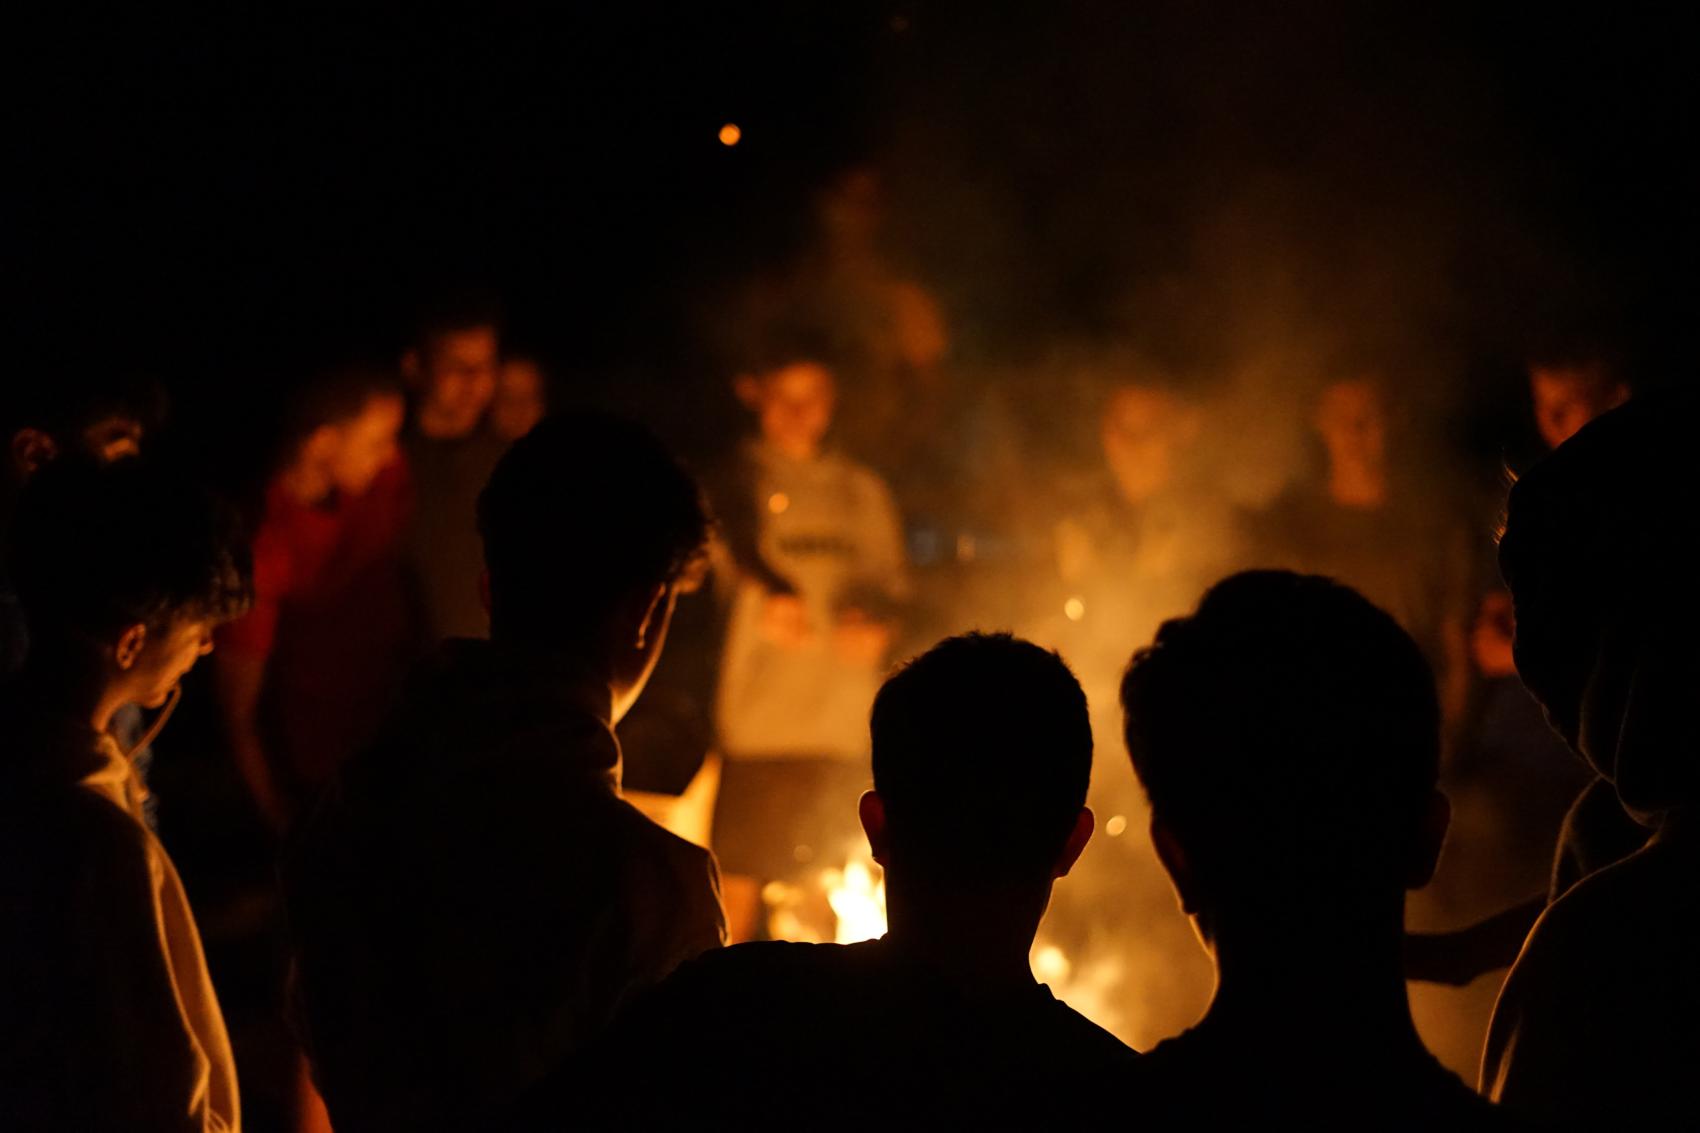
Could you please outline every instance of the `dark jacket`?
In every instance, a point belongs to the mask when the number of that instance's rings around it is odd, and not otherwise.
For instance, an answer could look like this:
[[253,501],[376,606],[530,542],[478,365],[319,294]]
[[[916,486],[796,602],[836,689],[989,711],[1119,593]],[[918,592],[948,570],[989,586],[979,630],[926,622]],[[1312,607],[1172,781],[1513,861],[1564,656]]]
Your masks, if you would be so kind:
[[628,995],[725,938],[713,857],[655,825],[617,796],[620,750],[607,722],[607,691],[554,659],[517,655],[484,641],[450,641],[416,676],[377,745],[353,761],[294,842],[283,880],[297,952],[295,1002],[318,1082],[338,1130],[477,1127],[602,1029]]

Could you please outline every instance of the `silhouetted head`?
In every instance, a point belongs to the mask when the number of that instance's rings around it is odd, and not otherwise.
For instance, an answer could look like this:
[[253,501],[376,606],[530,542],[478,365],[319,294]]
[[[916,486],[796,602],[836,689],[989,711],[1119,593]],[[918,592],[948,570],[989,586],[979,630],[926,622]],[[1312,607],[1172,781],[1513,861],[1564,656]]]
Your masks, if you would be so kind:
[[570,654],[609,672],[615,695],[616,720],[636,698],[660,654],[677,594],[695,584],[704,563],[711,522],[698,484],[653,436],[636,424],[601,413],[575,412],[551,415],[513,445],[500,460],[478,501],[478,523],[484,549],[493,640]]
[[1248,924],[1331,908],[1372,912],[1398,910],[1404,889],[1424,885],[1433,871],[1448,813],[1437,787],[1441,717],[1430,668],[1409,635],[1390,616],[1350,589],[1326,578],[1258,570],[1232,576],[1211,588],[1193,614],[1164,623],[1152,644],[1136,652],[1120,687],[1127,747],[1152,809],[1153,838],[1183,900],[1207,937],[1227,923]]
[[1624,403],[1629,398],[1629,389],[1605,359],[1593,356],[1560,356],[1538,360],[1529,366],[1529,385],[1537,429],[1549,448],[1556,448],[1578,432],[1586,424],[1603,413]]
[[292,480],[304,501],[311,502],[337,491],[350,497],[362,495],[397,454],[397,439],[405,409],[400,388],[393,375],[380,367],[364,364],[342,364],[317,372],[293,391],[284,411],[282,469]]
[[244,612],[251,599],[247,549],[239,536],[233,513],[199,488],[144,461],[130,458],[105,465],[70,457],[42,470],[24,491],[10,535],[9,569],[31,630],[32,656],[72,657],[126,691],[126,699],[150,708],[160,706],[197,658],[211,650],[213,627]]
[[416,418],[420,431],[429,437],[451,439],[467,436],[479,427],[497,392],[501,320],[499,304],[487,295],[469,293],[443,296],[420,312],[409,344],[401,359],[401,371],[416,400]]
[[7,447],[9,480],[15,484],[25,481],[45,464],[61,455],[109,461],[138,454],[145,434],[157,425],[163,411],[163,396],[153,383],[96,375],[35,374],[18,380],[15,389],[8,391],[0,430]]
[[1615,785],[1624,805],[1643,820],[1695,800],[1700,791],[1700,718],[1693,706],[1693,689],[1700,686],[1700,596],[1695,581],[1693,548],[1700,540],[1700,507],[1695,506],[1697,477],[1689,444],[1700,400],[1690,393],[1640,399],[1600,416],[1529,471],[1511,490],[1499,562],[1515,602],[1515,656],[1519,674],[1568,743]]
[[1072,673],[1058,655],[1007,634],[973,634],[949,638],[904,665],[878,692],[870,719],[874,790],[863,798],[862,817],[877,861],[918,888],[940,891],[1029,887],[1047,892],[1050,882],[1067,873],[1090,837],[1092,818],[1085,806],[1092,756],[1092,740],[1085,696]]

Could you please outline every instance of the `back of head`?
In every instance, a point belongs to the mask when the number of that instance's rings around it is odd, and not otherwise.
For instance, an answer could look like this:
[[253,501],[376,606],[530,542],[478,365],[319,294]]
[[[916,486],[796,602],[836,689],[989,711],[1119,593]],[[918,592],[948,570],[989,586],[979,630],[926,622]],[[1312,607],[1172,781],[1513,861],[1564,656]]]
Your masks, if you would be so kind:
[[1700,594],[1693,581],[1693,548],[1700,539],[1700,510],[1695,504],[1696,475],[1689,446],[1700,401],[1692,392],[1639,398],[1592,421],[1527,473],[1511,490],[1500,552],[1500,567],[1514,597],[1517,621],[1515,655],[1520,676],[1546,709],[1553,726],[1616,786],[1625,804],[1643,814],[1693,802],[1700,791],[1700,763],[1691,693],[1696,674],[1694,641],[1700,634]]
[[711,523],[700,488],[663,445],[640,425],[599,412],[562,412],[546,418],[504,454],[478,500],[478,520],[490,582],[492,637],[544,646],[585,645],[603,628],[614,606],[625,598],[677,580],[702,562]]
[[1438,776],[1440,715],[1430,669],[1409,635],[1389,616],[1354,591],[1328,579],[1277,570],[1235,574],[1210,589],[1193,615],[1164,623],[1153,644],[1136,652],[1120,688],[1128,750],[1158,820],[1178,843],[1200,888],[1221,902],[1287,901],[1305,895],[1342,905],[1400,894]]
[[874,785],[884,803],[892,864],[907,874],[959,886],[1047,881],[1062,852],[1086,799],[1092,758],[1092,742],[1086,699],[1076,679],[1058,655],[1007,634],[972,634],[949,638],[903,666],[879,691],[870,716]]
[[129,459],[105,465],[73,457],[47,466],[25,489],[9,538],[8,563],[16,589],[36,639],[87,636],[103,639],[137,623],[156,631],[182,615],[223,621],[245,612],[251,596],[248,556],[232,511],[198,486],[145,460]]

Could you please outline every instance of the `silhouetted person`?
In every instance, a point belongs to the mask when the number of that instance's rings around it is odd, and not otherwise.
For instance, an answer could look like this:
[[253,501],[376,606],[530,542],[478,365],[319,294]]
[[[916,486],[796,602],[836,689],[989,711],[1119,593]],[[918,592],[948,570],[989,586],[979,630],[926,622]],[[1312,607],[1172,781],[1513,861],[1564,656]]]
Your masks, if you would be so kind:
[[588,1064],[554,1098],[561,1121],[583,1120],[587,1081],[619,1083],[590,1124],[638,1127],[899,1127],[1045,1113],[1056,1103],[1055,1084],[1078,1073],[1125,1065],[1135,1056],[1118,1040],[1060,1002],[1030,973],[1029,952],[1055,882],[1067,873],[1092,835],[1093,817],[1085,806],[1092,746],[1085,696],[1056,654],[1010,636],[972,634],[946,640],[902,667],[880,690],[871,715],[874,788],[860,799],[860,818],[876,861],[885,866],[890,932],[882,938],[849,945],[761,942],[731,946],[690,963],[632,1007]]
[[1425,1050],[1411,1019],[1401,965],[1405,892],[1426,885],[1435,867],[1450,811],[1437,787],[1441,720],[1432,674],[1413,640],[1391,617],[1348,588],[1320,577],[1260,570],[1236,575],[1210,589],[1193,615],[1165,623],[1151,645],[1136,652],[1122,685],[1126,740],[1136,773],[1150,798],[1152,842],[1217,969],[1217,989],[1206,1016],[1192,1029],[1153,1048],[1125,1083],[1130,1114],[1159,1128],[1443,1128],[1491,1123],[1498,1115]]
[[[1586,426],[1520,480],[1511,493],[1500,564],[1516,602],[1518,671],[1561,735],[1602,777],[1570,813],[1558,868],[1582,873],[1538,921],[1500,994],[1484,1057],[1482,1087],[1509,1108],[1542,1120],[1601,1128],[1653,1123],[1687,1127],[1700,1118],[1693,1077],[1700,1058],[1700,834],[1694,827],[1700,794],[1700,716],[1695,713],[1694,690],[1700,686],[1700,589],[1694,581],[1693,548],[1700,535],[1690,437],[1697,406],[1691,395],[1633,401]],[[1636,833],[1652,836],[1636,848]]]
[[103,468],[73,457],[39,474],[23,496],[11,534],[10,563],[34,642],[25,669],[0,695],[0,1019],[0,1122],[13,1129],[235,1130],[239,1125],[237,1084],[230,1044],[187,897],[171,860],[143,819],[144,788],[111,729],[118,708],[133,703],[168,715],[181,678],[211,648],[213,626],[241,610],[249,597],[245,552],[236,537],[234,519],[200,492],[134,459]]
[[644,818],[619,797],[620,750],[612,729],[640,694],[663,647],[677,594],[697,576],[710,524],[695,483],[644,430],[614,418],[580,413],[549,418],[507,451],[479,500],[478,517],[489,567],[490,640],[451,640],[418,672],[375,747],[353,760],[304,830],[285,868],[285,892],[297,948],[298,1003],[316,1079],[339,1133],[376,1129],[483,1128],[536,1080],[598,1032],[626,997],[724,938],[713,859]]
[[378,369],[348,364],[313,376],[294,392],[284,414],[282,445],[266,489],[264,513],[253,538],[255,601],[250,613],[221,630],[215,668],[231,752],[263,818],[276,831],[284,830],[327,785],[339,765],[372,739],[417,652],[415,617],[405,589],[404,543],[413,495],[407,466],[396,445],[405,405],[393,377]]
[[421,314],[400,366],[413,398],[412,415],[403,443],[418,489],[411,538],[411,555],[430,639],[485,636],[486,625],[477,587],[483,564],[475,516],[477,496],[511,439],[492,430],[487,419],[499,392],[500,320],[495,303],[476,296],[446,296]]
[[[0,468],[0,532],[9,527],[11,515],[24,484],[44,466],[63,455],[81,456],[101,463],[139,454],[144,435],[156,416],[155,397],[145,383],[82,378],[67,380],[56,374],[52,379],[17,381],[6,393],[0,413],[0,440],[5,446],[5,459]],[[5,572],[0,569],[0,679],[13,674],[22,664],[29,645],[23,614]]]

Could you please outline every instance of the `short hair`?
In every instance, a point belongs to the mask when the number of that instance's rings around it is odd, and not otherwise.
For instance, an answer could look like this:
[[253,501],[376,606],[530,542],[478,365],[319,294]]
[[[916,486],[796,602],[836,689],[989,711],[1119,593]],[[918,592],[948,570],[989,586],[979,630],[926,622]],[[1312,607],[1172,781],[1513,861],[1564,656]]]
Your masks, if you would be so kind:
[[33,635],[49,636],[78,632],[105,637],[138,623],[158,631],[183,615],[223,621],[242,615],[252,601],[249,555],[233,510],[198,485],[140,457],[103,465],[80,458],[65,458],[46,466],[25,488],[9,535],[8,567]]
[[1218,893],[1381,887],[1395,882],[1439,776],[1440,714],[1431,669],[1411,637],[1394,619],[1355,591],[1328,578],[1265,570],[1236,574],[1210,588],[1193,614],[1163,623],[1152,644],[1135,652],[1120,688],[1127,748],[1156,818],[1170,830],[1199,874]]
[[65,449],[84,429],[118,416],[139,423],[147,432],[157,428],[166,416],[166,396],[161,386],[151,379],[101,371],[93,372],[52,373],[16,383],[18,388],[9,390],[0,410],[0,429],[8,439],[22,429],[33,428],[48,434]]
[[373,399],[381,397],[402,398],[402,391],[397,377],[388,367],[363,360],[337,362],[313,372],[288,394],[284,410],[280,439],[282,454],[290,454],[315,431],[324,426],[341,424],[359,416]]
[[414,313],[407,344],[410,348],[423,350],[439,337],[458,332],[489,327],[500,333],[503,329],[504,313],[500,299],[493,293],[480,287],[460,287],[438,291],[419,305]]
[[601,627],[621,597],[676,580],[703,563],[712,522],[699,484],[652,434],[635,423],[604,413],[579,411],[552,414],[510,447],[499,462],[478,500],[477,517],[489,574],[493,636],[515,639],[586,635]]
[[1055,865],[1087,797],[1093,747],[1086,697],[1070,669],[1057,654],[1005,633],[972,633],[948,638],[904,665],[885,682],[875,698],[870,723],[874,785],[884,804],[891,847],[906,871],[959,883],[1043,881]]

